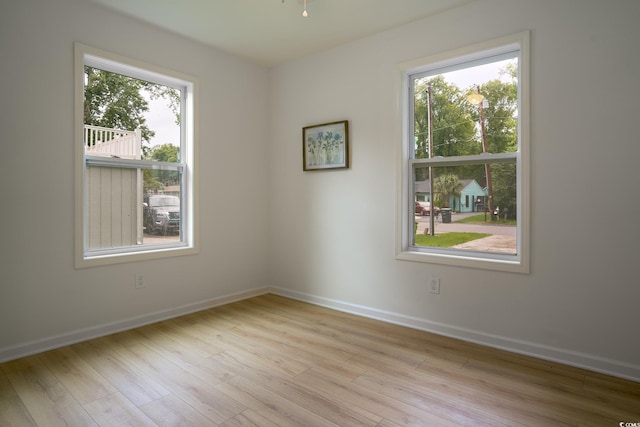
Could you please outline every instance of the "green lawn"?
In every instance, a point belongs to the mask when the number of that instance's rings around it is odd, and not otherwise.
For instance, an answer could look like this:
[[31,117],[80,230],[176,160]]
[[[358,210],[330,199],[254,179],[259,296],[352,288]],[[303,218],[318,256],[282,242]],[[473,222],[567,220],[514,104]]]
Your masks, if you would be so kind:
[[429,235],[419,234],[415,234],[415,244],[418,246],[445,247],[450,247],[470,241],[486,237],[492,235],[487,233],[454,232],[438,234],[433,236]]

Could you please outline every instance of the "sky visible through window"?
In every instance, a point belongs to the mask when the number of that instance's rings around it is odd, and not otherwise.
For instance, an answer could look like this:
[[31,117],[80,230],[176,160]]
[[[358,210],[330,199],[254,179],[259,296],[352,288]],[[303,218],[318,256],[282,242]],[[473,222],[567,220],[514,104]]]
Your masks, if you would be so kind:
[[491,80],[498,79],[505,81],[509,81],[510,77],[505,75],[501,75],[500,71],[506,69],[507,64],[516,61],[513,59],[509,59],[463,69],[442,74],[447,82],[456,84],[460,89],[464,91],[477,85],[481,85]]
[[176,117],[169,107],[166,99],[162,98],[156,99],[151,99],[147,96],[145,96],[149,103],[149,110],[144,114],[147,121],[147,125],[151,130],[155,132],[155,136],[150,140],[150,146],[152,147],[164,144],[169,144],[180,147],[180,128],[176,123]]

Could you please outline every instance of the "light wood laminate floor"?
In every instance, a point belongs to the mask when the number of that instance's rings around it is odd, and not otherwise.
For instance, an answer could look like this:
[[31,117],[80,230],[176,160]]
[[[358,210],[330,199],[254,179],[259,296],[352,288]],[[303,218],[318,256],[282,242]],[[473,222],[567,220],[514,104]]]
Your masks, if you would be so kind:
[[128,331],[0,364],[0,426],[345,426],[565,426],[613,426],[640,421],[640,384],[554,363],[492,349],[378,321],[368,319],[268,294]]

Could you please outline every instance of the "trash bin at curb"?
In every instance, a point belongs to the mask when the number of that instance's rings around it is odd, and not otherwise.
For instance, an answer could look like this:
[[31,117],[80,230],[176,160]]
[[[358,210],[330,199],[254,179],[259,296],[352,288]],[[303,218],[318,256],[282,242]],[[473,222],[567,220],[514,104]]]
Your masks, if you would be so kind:
[[444,223],[451,223],[451,209],[449,208],[443,208],[441,209],[442,221]]

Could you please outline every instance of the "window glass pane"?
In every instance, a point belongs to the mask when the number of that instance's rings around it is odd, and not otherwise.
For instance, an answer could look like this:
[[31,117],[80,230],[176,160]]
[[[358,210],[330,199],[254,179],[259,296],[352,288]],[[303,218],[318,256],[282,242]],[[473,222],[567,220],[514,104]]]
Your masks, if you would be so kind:
[[[175,88],[135,78],[87,65],[84,69],[85,76],[84,87],[84,115],[86,152],[92,155],[110,155],[125,158],[141,158],[165,161],[179,161],[181,106],[181,91]],[[132,140],[136,132],[138,147],[133,147]]]
[[[172,171],[130,168],[125,167],[86,166],[86,248],[90,250],[107,249],[180,242],[181,238],[182,218],[181,220],[180,175],[179,171]],[[175,185],[163,185],[174,181]]]
[[[414,158],[448,157],[480,154],[484,152],[493,153],[513,152],[518,150],[517,132],[518,122],[518,94],[517,83],[518,59],[514,57],[467,68],[462,65],[460,69],[441,74],[421,75],[412,79],[413,91],[413,113]],[[433,146],[429,147],[429,140],[433,140]]]
[[516,255],[517,249],[517,222],[516,165],[513,161],[500,163],[474,164],[455,166],[429,167],[422,164],[414,165],[413,180],[414,226],[413,244],[417,247],[431,247],[461,249],[465,250]]

